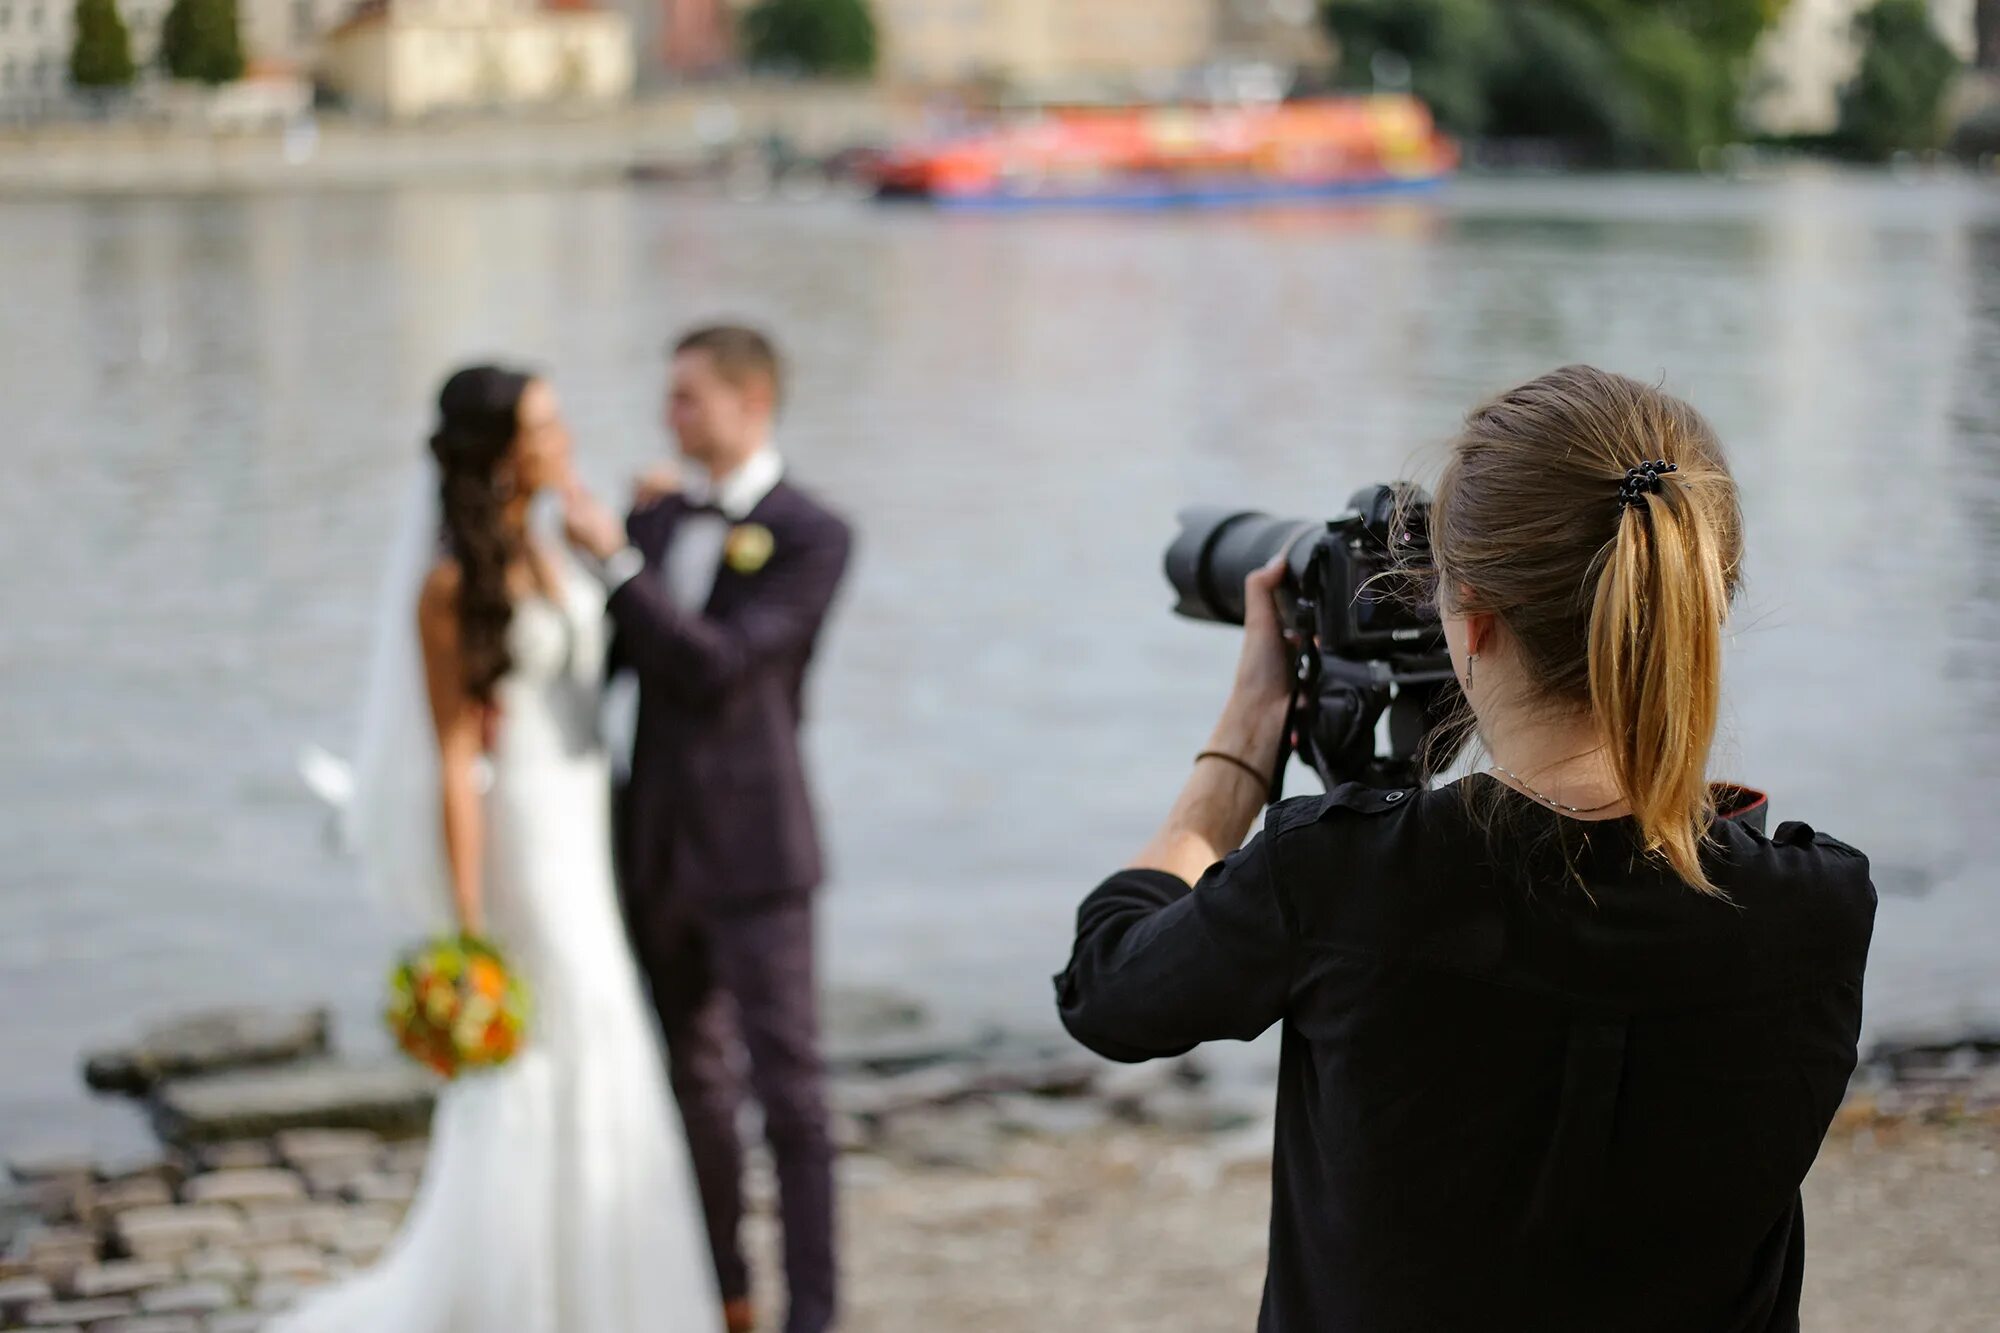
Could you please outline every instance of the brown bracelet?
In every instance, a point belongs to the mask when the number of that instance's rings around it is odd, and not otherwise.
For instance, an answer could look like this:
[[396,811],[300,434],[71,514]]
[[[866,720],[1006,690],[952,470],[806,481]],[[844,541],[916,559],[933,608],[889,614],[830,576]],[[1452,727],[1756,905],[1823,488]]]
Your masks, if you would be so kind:
[[1237,768],[1246,774],[1259,785],[1260,790],[1267,788],[1270,780],[1268,775],[1259,772],[1255,766],[1237,756],[1216,750],[1204,750],[1196,756],[1196,763],[1209,759],[1221,760]]

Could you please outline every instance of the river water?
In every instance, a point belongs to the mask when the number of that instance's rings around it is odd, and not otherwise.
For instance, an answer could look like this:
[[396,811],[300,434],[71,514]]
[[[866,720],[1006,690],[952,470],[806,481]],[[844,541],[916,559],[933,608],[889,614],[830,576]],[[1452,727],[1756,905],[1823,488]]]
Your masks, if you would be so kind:
[[1707,410],[1732,448],[1749,513],[1749,588],[1735,625],[1724,769],[1774,790],[1778,817],[1804,817],[1871,852],[1883,897],[1869,1018],[1876,1036],[2000,1026],[2000,189],[1965,182],[1829,177],[1757,184],[1666,180],[1467,181],[1432,199],[1358,209],[1173,217],[945,217],[847,202],[745,206],[641,189],[473,190],[0,204],[0,1015],[0,1142],[137,1136],[130,1113],[84,1101],[76,1055],[165,1011],[214,1002],[332,1000],[351,1044],[365,1045],[391,935],[362,902],[292,764],[302,742],[347,747],[381,552],[442,371],[464,356],[499,353],[545,367],[567,399],[588,473],[608,489],[658,453],[662,342],[690,320],[737,314],[780,330],[796,369],[782,441],[798,475],[855,518],[864,543],[818,679],[812,740],[835,856],[825,947],[832,976],[914,989],[948,1014],[1044,1025],[1074,900],[1150,833],[1225,687],[1233,636],[1171,619],[1157,561],[1176,507],[1195,498],[1327,514],[1357,485],[1434,465],[1436,445],[1479,395],[1577,358],[1663,382]]

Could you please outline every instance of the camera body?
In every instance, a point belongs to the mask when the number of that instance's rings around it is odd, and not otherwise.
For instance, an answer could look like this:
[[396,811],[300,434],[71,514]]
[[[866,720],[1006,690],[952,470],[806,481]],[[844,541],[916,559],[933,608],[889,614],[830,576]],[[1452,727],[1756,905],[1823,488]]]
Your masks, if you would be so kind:
[[1166,553],[1166,575],[1179,597],[1175,612],[1191,619],[1242,624],[1245,577],[1282,553],[1288,570],[1280,595],[1280,617],[1298,642],[1292,715],[1273,781],[1273,799],[1280,790],[1285,759],[1294,748],[1330,787],[1346,780],[1391,787],[1414,786],[1423,776],[1426,741],[1449,709],[1457,688],[1436,608],[1425,595],[1420,572],[1428,557],[1429,496],[1411,483],[1373,485],[1355,493],[1347,511],[1329,520],[1283,519],[1256,512],[1201,506],[1182,511],[1180,533]]

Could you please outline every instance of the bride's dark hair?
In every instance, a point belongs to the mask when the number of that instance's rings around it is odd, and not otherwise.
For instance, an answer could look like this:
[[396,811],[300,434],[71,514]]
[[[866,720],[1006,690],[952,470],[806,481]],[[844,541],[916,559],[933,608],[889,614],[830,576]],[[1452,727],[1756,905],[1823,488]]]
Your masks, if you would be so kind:
[[497,683],[512,665],[506,639],[514,608],[506,586],[506,571],[521,551],[523,534],[509,530],[503,516],[515,485],[505,464],[519,434],[518,408],[532,375],[488,364],[460,369],[446,381],[439,395],[439,422],[429,444],[440,471],[440,506],[445,547],[460,569],[458,604],[460,654],[466,691],[480,702],[490,702]]

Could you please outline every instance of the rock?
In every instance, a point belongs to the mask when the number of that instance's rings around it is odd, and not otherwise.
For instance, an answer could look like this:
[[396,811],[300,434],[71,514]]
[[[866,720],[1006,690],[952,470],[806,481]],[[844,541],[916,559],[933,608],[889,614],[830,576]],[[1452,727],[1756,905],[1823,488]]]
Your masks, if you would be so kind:
[[347,1221],[349,1211],[340,1204],[321,1201],[295,1201],[251,1205],[245,1208],[245,1240],[252,1245],[267,1247],[300,1243],[317,1243],[320,1236],[330,1234]]
[[324,1165],[306,1168],[303,1172],[308,1193],[312,1198],[328,1200],[345,1198],[358,1181],[377,1172],[373,1161],[339,1165]]
[[836,1153],[842,1154],[868,1152],[874,1147],[877,1136],[872,1123],[858,1116],[836,1111],[831,1114],[830,1131]]
[[319,1250],[297,1245],[270,1248],[252,1253],[249,1257],[254,1277],[261,1280],[286,1279],[305,1281],[323,1280],[327,1275],[327,1265],[324,1257]]
[[364,1216],[346,1219],[327,1239],[327,1247],[338,1255],[362,1264],[372,1263],[386,1248],[397,1232],[396,1223],[382,1218]]
[[364,1130],[300,1129],[278,1134],[273,1145],[280,1160],[295,1169],[303,1171],[314,1167],[358,1161],[374,1163],[382,1152],[383,1144],[380,1135]]
[[193,1315],[173,1315],[143,1316],[121,1319],[93,1326],[91,1333],[203,1333],[203,1323]]
[[268,1321],[265,1315],[253,1312],[244,1311],[211,1316],[204,1325],[204,1333],[260,1333]]
[[1221,1134],[1255,1125],[1261,1116],[1258,1110],[1190,1089],[1167,1087],[1136,1103],[1118,1107],[1119,1113],[1130,1121],[1180,1134],[1197,1135]]
[[87,1151],[77,1148],[51,1146],[11,1155],[7,1158],[7,1168],[16,1181],[26,1184],[52,1180],[92,1181],[95,1177],[94,1163]]
[[211,1144],[202,1148],[197,1155],[203,1172],[267,1169],[275,1167],[278,1161],[277,1154],[271,1143],[261,1139],[244,1139]]
[[153,1098],[153,1119],[162,1139],[183,1146],[246,1137],[266,1137],[289,1129],[319,1127],[366,1129],[392,1138],[420,1134],[427,1128],[439,1081],[408,1060],[369,1065],[317,1062],[277,1069],[245,1071],[177,1081],[162,1085]]
[[242,1216],[235,1208],[219,1204],[190,1204],[167,1207],[134,1209],[119,1216],[114,1231],[125,1252],[137,1258],[175,1260],[205,1246],[241,1243],[246,1228]]
[[834,1077],[863,1075],[888,1076],[937,1065],[973,1061],[993,1039],[993,1033],[982,1029],[929,1026],[864,1034],[830,1035],[825,1044],[826,1066]]
[[822,997],[820,1009],[823,1028],[832,1040],[866,1039],[897,1031],[907,1031],[923,1027],[928,1022],[928,1013],[922,1002],[908,995],[887,988],[865,987],[831,987]]
[[377,1172],[357,1178],[344,1192],[345,1196],[358,1203],[373,1204],[390,1204],[405,1208],[414,1200],[419,1181],[414,1176],[381,1172]]
[[168,1206],[174,1202],[173,1190],[165,1180],[155,1176],[138,1176],[98,1187],[91,1210],[93,1222],[100,1227],[108,1226],[118,1215],[136,1208]]
[[910,1110],[947,1106],[972,1096],[976,1089],[975,1072],[963,1065],[935,1065],[885,1077],[865,1079],[849,1077],[832,1080],[828,1097],[835,1111],[874,1122]]
[[220,1282],[234,1286],[248,1282],[251,1270],[249,1260],[233,1250],[212,1249],[197,1252],[182,1265],[182,1274],[188,1281],[207,1281]]
[[51,1284],[39,1277],[19,1277],[0,1282],[0,1325],[9,1325],[20,1320],[29,1307],[51,1303],[55,1299]]
[[307,1194],[304,1181],[293,1171],[281,1169],[248,1169],[211,1172],[189,1180],[183,1189],[183,1198],[190,1203],[215,1202],[241,1204],[303,1200]]
[[236,1292],[229,1286],[215,1281],[201,1281],[143,1292],[138,1298],[141,1310],[150,1314],[185,1314],[202,1315],[230,1310],[238,1304]]
[[97,1261],[100,1247],[99,1239],[95,1232],[75,1226],[46,1226],[27,1229],[17,1239],[17,1249],[37,1275],[59,1288],[65,1286],[76,1271]]
[[420,1174],[428,1163],[430,1144],[428,1139],[420,1138],[389,1145],[382,1152],[379,1165],[382,1170],[393,1173]]
[[32,1328],[67,1325],[87,1325],[130,1315],[134,1312],[134,1305],[129,1300],[108,1298],[94,1301],[52,1302],[30,1307],[24,1315],[25,1326]]
[[80,1269],[69,1284],[70,1293],[80,1299],[93,1299],[116,1296],[130,1296],[144,1289],[174,1283],[182,1275],[172,1263],[155,1260],[128,1260],[109,1262]]
[[88,1056],[84,1073],[86,1082],[96,1090],[141,1095],[167,1080],[291,1062],[327,1052],[331,1020],[323,1008],[298,1013],[238,1007],[189,1015],[149,1030],[133,1045]]
[[185,1165],[178,1157],[155,1152],[140,1152],[121,1156],[99,1164],[98,1178],[105,1185],[117,1185],[143,1179],[156,1179],[176,1189],[186,1175]]
[[890,1122],[883,1149],[890,1156],[916,1166],[982,1172],[996,1169],[1003,1151],[997,1115],[990,1107],[966,1105],[946,1111],[916,1113]]
[[95,1192],[89,1182],[72,1179],[48,1179],[14,1187],[0,1194],[0,1223],[10,1234],[21,1230],[24,1224],[34,1223],[59,1225],[80,1221],[79,1205],[88,1206]]
[[998,1127],[1010,1133],[1048,1137],[1063,1137],[1089,1132],[1103,1127],[1111,1117],[1108,1109],[1096,1101],[1076,1098],[1053,1098],[1016,1094],[995,1099]]

